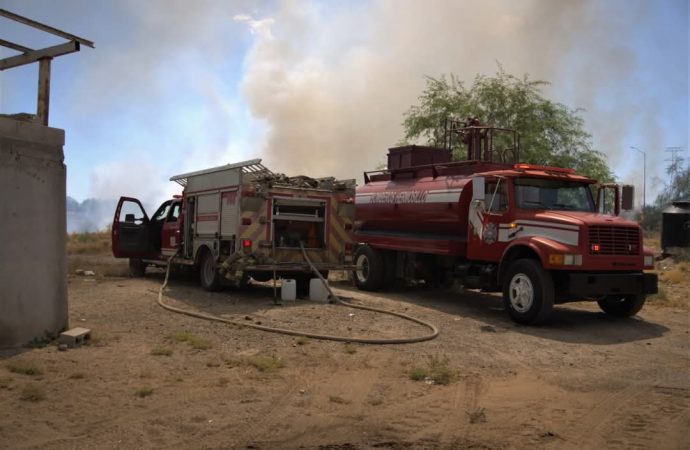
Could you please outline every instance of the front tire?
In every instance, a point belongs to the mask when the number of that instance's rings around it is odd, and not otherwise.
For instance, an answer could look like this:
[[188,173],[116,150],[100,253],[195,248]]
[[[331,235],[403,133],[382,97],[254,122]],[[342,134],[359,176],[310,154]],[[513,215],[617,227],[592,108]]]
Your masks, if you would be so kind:
[[358,289],[368,291],[376,291],[380,289],[384,282],[384,264],[383,256],[381,252],[367,245],[358,248],[355,254],[354,260],[357,268],[353,273],[355,283]]
[[609,296],[599,300],[597,302],[602,310],[607,314],[617,317],[630,317],[636,315],[641,310],[645,303],[646,299],[646,295],[626,295],[624,296]]
[[551,275],[543,269],[538,261],[530,259],[520,259],[515,261],[509,266],[503,288],[503,294],[504,304],[512,320],[518,323],[531,325],[543,322],[550,314],[553,308],[554,298],[554,289]]
[[131,276],[139,278],[145,276],[146,266],[147,266],[141,259],[135,258],[129,258],[129,271]]
[[211,292],[220,290],[221,286],[221,279],[217,269],[217,266],[212,254],[209,250],[204,250],[202,254],[201,254],[199,267],[200,283],[204,289]]

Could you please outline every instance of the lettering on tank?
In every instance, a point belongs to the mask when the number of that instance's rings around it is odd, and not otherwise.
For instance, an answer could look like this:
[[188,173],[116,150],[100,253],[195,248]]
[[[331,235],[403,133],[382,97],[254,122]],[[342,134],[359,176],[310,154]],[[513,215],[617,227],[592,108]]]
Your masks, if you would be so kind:
[[463,188],[456,188],[454,189],[428,190],[387,191],[364,193],[358,193],[356,196],[356,204],[412,204],[435,203],[454,203],[458,202]]
[[375,193],[371,196],[370,203],[377,203],[381,204],[390,203],[400,204],[405,203],[425,203],[428,191],[424,190],[413,190],[411,191],[383,192]]

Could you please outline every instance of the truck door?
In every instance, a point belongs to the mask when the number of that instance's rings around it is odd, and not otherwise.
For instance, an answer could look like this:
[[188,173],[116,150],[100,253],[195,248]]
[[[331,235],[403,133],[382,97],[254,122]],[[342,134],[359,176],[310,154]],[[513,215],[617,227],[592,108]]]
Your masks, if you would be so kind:
[[509,217],[508,187],[506,179],[499,177],[475,177],[473,181],[473,197],[470,205],[468,233],[468,259],[484,261],[499,261],[507,243],[499,239],[499,230],[510,222]]
[[118,258],[133,257],[135,258],[148,256],[151,252],[149,223],[151,223],[141,203],[138,199],[126,197],[121,197],[118,202],[113,221],[111,233],[111,242],[113,255]]
[[161,253],[165,256],[170,256],[175,254],[182,240],[182,233],[180,213],[182,206],[182,200],[172,202],[170,209],[169,209],[162,228]]

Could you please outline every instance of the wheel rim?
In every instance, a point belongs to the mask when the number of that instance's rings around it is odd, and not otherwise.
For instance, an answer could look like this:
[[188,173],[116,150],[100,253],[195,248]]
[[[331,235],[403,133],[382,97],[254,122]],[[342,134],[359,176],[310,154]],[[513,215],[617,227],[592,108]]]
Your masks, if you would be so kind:
[[364,255],[359,255],[356,261],[357,270],[356,271],[356,275],[358,282],[362,283],[366,283],[369,276],[369,265],[368,258]]
[[523,313],[527,311],[531,308],[534,301],[534,289],[530,279],[524,274],[520,273],[517,274],[511,279],[509,287],[509,297],[512,308],[518,312]]

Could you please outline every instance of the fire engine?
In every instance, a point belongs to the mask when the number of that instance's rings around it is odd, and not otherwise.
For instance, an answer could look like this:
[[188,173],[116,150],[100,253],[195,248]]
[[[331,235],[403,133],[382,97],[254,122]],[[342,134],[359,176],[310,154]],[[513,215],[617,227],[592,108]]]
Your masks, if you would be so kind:
[[224,284],[244,285],[250,278],[261,281],[284,277],[296,279],[298,291],[306,292],[311,272],[302,252],[303,247],[317,269],[325,276],[329,270],[346,268],[353,258],[350,237],[354,215],[354,198],[355,180],[337,180],[331,177],[315,179],[302,176],[290,177],[272,172],[262,164],[260,158],[174,176],[169,179],[183,186],[182,194],[163,202],[152,216],[148,216],[141,202],[137,198],[121,197],[115,212],[112,227],[112,252],[116,258],[129,258],[129,267],[133,275],[142,276],[148,266],[165,266],[171,257],[173,265],[192,267],[198,270],[202,287],[211,291],[218,290]]
[[[592,187],[596,182],[569,169],[519,163],[520,141],[517,131],[484,126],[475,121],[449,121],[446,127],[445,146],[441,148],[411,145],[389,149],[387,168],[364,173],[364,185],[356,189],[356,212],[353,234],[356,243],[354,280],[359,289],[373,291],[388,288],[400,279],[420,279],[432,284],[444,284],[458,280],[466,287],[502,293],[505,307],[511,318],[518,323],[535,324],[546,320],[555,304],[584,300],[596,300],[603,311],[614,316],[633,316],[644,306],[646,295],[657,292],[657,275],[643,271],[653,268],[653,254],[643,246],[643,235],[639,225],[618,216],[621,209],[632,209],[632,191],[631,186],[601,185],[595,197]],[[458,145],[466,146],[467,160],[452,161],[453,139]]]

